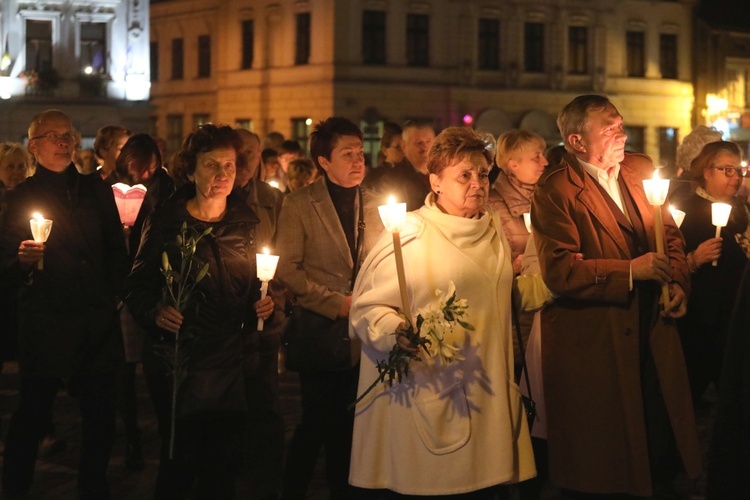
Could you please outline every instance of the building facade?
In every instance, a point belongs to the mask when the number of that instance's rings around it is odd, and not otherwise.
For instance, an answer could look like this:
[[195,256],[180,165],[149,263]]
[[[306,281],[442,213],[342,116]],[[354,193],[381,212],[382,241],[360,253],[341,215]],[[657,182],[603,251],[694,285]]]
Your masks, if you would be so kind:
[[22,141],[31,118],[40,111],[53,107],[61,109],[70,115],[84,139],[84,147],[90,146],[99,128],[106,125],[122,125],[137,131],[146,131],[150,114],[148,101],[150,88],[149,41],[149,0],[3,0],[0,4],[0,32],[2,36],[2,56],[0,60],[0,140]]
[[432,119],[438,129],[452,125],[468,124],[496,135],[514,127],[533,129],[555,145],[560,139],[554,119],[562,106],[581,93],[608,94],[625,118],[632,150],[645,151],[657,160],[672,158],[680,136],[690,130],[693,105],[691,54],[693,0],[656,1],[641,0],[353,0],[151,0],[152,131],[167,139],[171,151],[179,147],[179,140],[192,126],[207,121],[244,125],[262,135],[274,130],[305,144],[311,123],[332,115],[345,116],[360,124],[367,135],[367,146],[374,151],[383,121],[403,122],[408,119]]

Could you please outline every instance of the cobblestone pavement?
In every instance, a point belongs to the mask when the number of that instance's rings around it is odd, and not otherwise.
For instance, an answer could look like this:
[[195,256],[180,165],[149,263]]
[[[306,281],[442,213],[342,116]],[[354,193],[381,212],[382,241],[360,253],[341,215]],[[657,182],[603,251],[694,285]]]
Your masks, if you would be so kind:
[[[79,442],[80,422],[77,401],[61,391],[55,403],[54,418],[58,437],[67,441],[67,449],[49,458],[40,458],[37,462],[33,486],[29,496],[33,500],[74,500],[76,496],[76,466],[79,455]],[[141,370],[137,374],[137,392],[139,412],[139,424],[141,429],[146,467],[142,472],[131,472],[124,467],[125,444],[122,424],[118,419],[118,432],[114,451],[110,463],[108,477],[112,493],[112,500],[136,500],[151,499],[158,466],[158,452],[159,442],[155,419]],[[16,406],[18,390],[18,371],[16,363],[6,363],[0,381],[0,422],[2,428],[0,448],[4,447],[4,438],[12,412]],[[284,373],[281,377],[280,393],[282,410],[286,420],[286,437],[288,442],[300,417],[299,387],[296,373]],[[706,409],[700,411],[697,416],[701,442],[705,451],[708,443],[714,404],[709,404]],[[309,500],[325,500],[327,495],[321,458],[309,496]],[[702,477],[693,487],[692,500],[703,500],[704,480]],[[556,496],[554,489],[545,493],[545,500],[554,500]],[[250,498],[243,493],[240,483],[238,498]]]

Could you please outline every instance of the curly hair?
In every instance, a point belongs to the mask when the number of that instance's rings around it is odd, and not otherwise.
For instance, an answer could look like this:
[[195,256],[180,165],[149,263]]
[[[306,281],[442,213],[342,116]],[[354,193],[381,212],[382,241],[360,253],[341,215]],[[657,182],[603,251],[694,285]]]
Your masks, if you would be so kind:
[[448,127],[438,135],[428,153],[427,168],[429,173],[438,174],[457,160],[463,159],[475,153],[483,154],[489,167],[493,164],[495,153],[495,142],[493,136],[465,127]]
[[235,150],[236,154],[236,165],[238,169],[243,168],[246,161],[246,157],[243,150],[243,142],[239,133],[231,127],[226,125],[216,125],[208,123],[196,127],[185,139],[178,155],[180,167],[184,175],[190,175],[194,174],[197,164],[197,155],[203,153],[222,148],[231,148]]
[[706,144],[716,142],[722,140],[722,133],[716,129],[710,128],[704,125],[699,125],[683,138],[682,143],[678,146],[676,154],[676,166],[686,172],[691,172],[691,163],[699,154]]

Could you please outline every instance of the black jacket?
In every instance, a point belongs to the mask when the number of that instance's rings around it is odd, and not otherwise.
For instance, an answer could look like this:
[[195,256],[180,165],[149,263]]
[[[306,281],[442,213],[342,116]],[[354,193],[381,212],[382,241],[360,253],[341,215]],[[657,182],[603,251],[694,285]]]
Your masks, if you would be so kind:
[[[0,278],[19,287],[19,362],[23,375],[69,377],[82,371],[114,371],[122,355],[122,343],[118,326],[117,303],[127,270],[127,260],[122,229],[111,189],[97,176],[82,176],[72,164],[62,173],[52,172],[39,165],[35,174],[7,193],[7,205],[0,218]],[[17,256],[20,241],[32,239],[29,221],[35,211],[54,221],[45,249],[43,270],[20,264]]]
[[226,214],[221,221],[213,223],[200,222],[188,213],[186,203],[195,193],[191,184],[176,193],[168,202],[149,217],[144,225],[140,247],[126,286],[126,301],[137,322],[154,337],[174,340],[171,335],[156,327],[155,318],[162,301],[165,279],[161,272],[162,252],[166,249],[172,268],[179,268],[181,260],[173,244],[184,221],[198,235],[211,225],[212,232],[200,240],[196,248],[196,256],[209,265],[208,275],[198,284],[193,294],[192,306],[183,312],[184,320],[180,335],[188,341],[184,344],[187,374],[181,386],[178,402],[178,416],[195,416],[208,413],[246,411],[244,379],[255,375],[257,368],[257,319],[253,306],[260,296],[260,283],[256,277],[254,230],[259,220],[242,198],[233,194],[228,197]]

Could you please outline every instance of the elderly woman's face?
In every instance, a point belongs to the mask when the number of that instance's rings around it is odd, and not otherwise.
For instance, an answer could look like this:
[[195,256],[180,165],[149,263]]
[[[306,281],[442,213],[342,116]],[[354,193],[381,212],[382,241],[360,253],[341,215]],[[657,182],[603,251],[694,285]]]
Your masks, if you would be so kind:
[[195,172],[187,177],[196,184],[196,197],[211,200],[226,198],[231,192],[236,174],[236,149],[231,148],[220,148],[197,154]]
[[[704,170],[705,189],[708,194],[718,199],[725,200],[731,200],[736,194],[742,182],[743,178],[738,172],[741,167],[741,160],[739,156],[726,152],[720,152],[715,158],[710,167]],[[731,176],[727,177],[725,168],[734,169],[729,172]]]
[[28,166],[23,153],[17,151],[7,155],[0,164],[0,181],[8,188],[12,188],[24,180],[25,180],[28,175]]
[[488,197],[489,187],[489,174],[490,168],[484,155],[477,152],[462,158],[454,159],[449,166],[445,168],[438,174],[430,174],[430,181],[432,189],[437,194],[436,203],[440,209],[451,215],[470,218],[481,212],[484,208]]
[[520,150],[515,152],[508,161],[507,167],[510,171],[521,183],[535,185],[549,163],[545,157],[543,148],[539,145],[531,142]]

